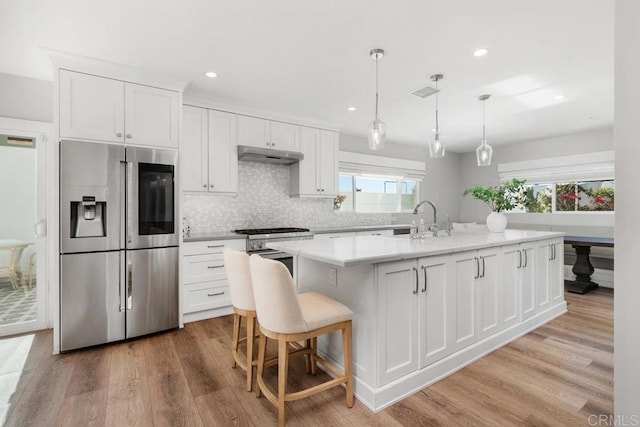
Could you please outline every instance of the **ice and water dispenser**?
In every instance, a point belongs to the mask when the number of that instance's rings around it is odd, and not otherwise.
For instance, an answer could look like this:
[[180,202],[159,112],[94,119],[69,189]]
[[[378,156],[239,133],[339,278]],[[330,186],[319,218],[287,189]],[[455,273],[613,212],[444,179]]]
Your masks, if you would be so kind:
[[71,233],[71,238],[98,237],[102,237],[106,236],[106,201],[96,201],[96,196],[82,196],[82,201],[71,201],[70,217],[71,225],[70,229]]

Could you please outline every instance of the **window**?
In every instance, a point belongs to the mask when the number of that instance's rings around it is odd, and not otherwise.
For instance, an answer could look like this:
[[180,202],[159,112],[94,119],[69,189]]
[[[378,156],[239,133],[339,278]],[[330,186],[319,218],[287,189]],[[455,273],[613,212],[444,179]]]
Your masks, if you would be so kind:
[[613,179],[603,179],[603,180],[545,183],[527,185],[526,204],[524,211],[529,212],[541,213],[562,212],[591,212],[595,211],[614,212],[614,202],[615,184]]
[[418,181],[404,178],[388,176],[368,176],[345,174],[339,174],[339,193],[346,197],[339,207],[339,211],[374,212],[372,213],[412,211],[418,201]]

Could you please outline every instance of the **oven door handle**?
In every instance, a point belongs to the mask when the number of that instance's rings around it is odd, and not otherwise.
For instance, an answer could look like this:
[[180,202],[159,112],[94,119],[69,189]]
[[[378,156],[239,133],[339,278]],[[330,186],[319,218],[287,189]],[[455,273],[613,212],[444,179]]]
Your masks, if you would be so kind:
[[285,252],[279,251],[274,251],[276,250],[272,251],[261,251],[251,253],[259,255],[264,258],[271,259],[276,259],[292,257],[293,256]]

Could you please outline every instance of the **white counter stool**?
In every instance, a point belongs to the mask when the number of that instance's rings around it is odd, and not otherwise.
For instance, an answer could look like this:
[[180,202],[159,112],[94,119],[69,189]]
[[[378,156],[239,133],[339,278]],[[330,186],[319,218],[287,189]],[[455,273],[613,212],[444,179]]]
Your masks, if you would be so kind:
[[[256,312],[249,265],[249,256],[244,252],[228,249],[224,249],[224,263],[230,291],[232,303],[234,309],[232,345],[233,367],[239,366],[246,371],[246,382],[247,392],[252,390],[253,367],[256,363],[253,358],[256,327]],[[242,318],[246,319],[246,337],[240,339],[240,327]],[[246,354],[244,358],[238,353],[239,343],[246,340]]]
[[[346,384],[346,402],[348,407],[353,407],[352,342],[352,311],[344,305],[321,294],[312,292],[297,295],[289,270],[280,262],[252,255],[250,259],[251,274],[256,308],[261,335],[259,341],[257,382],[258,386],[257,395],[262,391],[270,402],[278,407],[278,425],[285,426],[285,402],[301,399],[341,384]],[[312,373],[318,362],[336,378],[301,391],[293,393],[286,393],[289,354],[287,344],[298,341],[313,342],[311,357]],[[317,336],[342,330],[344,363],[344,373],[340,372],[324,358],[315,353]],[[266,343],[267,337],[278,341],[278,386],[277,395],[267,388],[263,377],[265,365]]]

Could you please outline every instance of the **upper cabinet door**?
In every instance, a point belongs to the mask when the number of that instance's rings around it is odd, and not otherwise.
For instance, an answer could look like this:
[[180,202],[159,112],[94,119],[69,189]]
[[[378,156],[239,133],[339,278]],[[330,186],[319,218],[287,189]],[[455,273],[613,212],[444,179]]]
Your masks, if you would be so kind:
[[65,138],[71,138],[92,140],[108,142],[123,142],[125,133],[124,124],[124,82],[65,70],[60,70],[60,92],[59,97],[60,113],[60,137]]
[[286,123],[272,121],[271,124],[269,146],[274,149],[280,150],[299,151],[299,131],[300,127],[298,126]]
[[268,120],[247,116],[238,115],[238,145],[251,146],[263,148],[270,148],[269,135],[270,123]]
[[174,148],[178,148],[179,142],[179,96],[178,92],[130,83],[125,83],[125,114],[126,135],[125,142],[132,144]]
[[339,140],[338,133],[336,132],[322,130],[320,134],[320,143],[318,147],[318,155],[319,159],[318,166],[318,180],[322,195],[334,197],[338,195],[338,151]]
[[231,113],[209,110],[209,191],[225,193],[237,193],[238,189],[238,184],[236,136],[237,115]]
[[305,158],[297,164],[292,165],[292,170],[299,168],[297,175],[299,188],[295,193],[299,195],[311,195],[315,196],[320,194],[320,185],[318,181],[317,156],[317,150],[320,140],[320,130],[306,127],[300,127],[300,142],[299,147]]
[[189,106],[183,106],[183,134],[181,150],[181,165],[182,187],[183,191],[208,191],[209,186],[208,169],[208,158],[209,154],[208,143],[208,118],[207,109]]

